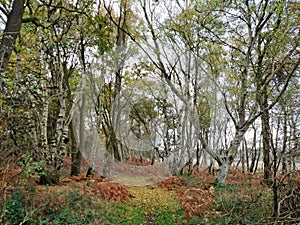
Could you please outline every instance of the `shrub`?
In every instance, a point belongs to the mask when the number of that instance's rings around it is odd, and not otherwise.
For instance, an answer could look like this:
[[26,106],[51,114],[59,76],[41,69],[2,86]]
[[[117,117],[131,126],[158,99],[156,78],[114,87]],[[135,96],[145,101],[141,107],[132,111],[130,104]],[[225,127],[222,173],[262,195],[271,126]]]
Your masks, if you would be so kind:
[[5,221],[10,223],[11,224],[20,224],[23,220],[25,216],[24,205],[24,201],[23,203],[24,196],[22,191],[18,188],[16,188],[13,192],[11,198],[7,200],[6,204],[6,208]]
[[279,185],[278,192],[278,203],[279,201],[277,214],[274,219],[274,224],[299,224],[300,222],[300,185],[299,177],[294,176],[296,177],[292,179],[289,179],[286,183],[282,183],[280,187]]
[[210,219],[212,224],[222,224],[226,225],[233,224],[231,225],[240,224],[250,225],[253,224],[261,224],[264,217],[264,210],[262,210],[262,206],[263,198],[261,197],[254,199],[246,199],[242,196],[236,192],[232,192],[228,194],[227,192],[220,195],[222,196],[217,197],[216,201],[215,210],[221,213],[213,215]]
[[6,213],[3,222],[6,224],[11,224],[13,225],[23,223],[21,224],[46,225],[77,224],[91,224],[95,219],[99,210],[98,205],[95,204],[89,196],[82,194],[77,190],[75,189],[69,192],[62,191],[58,192],[38,193],[32,186],[25,189],[16,188],[12,193],[10,197],[6,202]]

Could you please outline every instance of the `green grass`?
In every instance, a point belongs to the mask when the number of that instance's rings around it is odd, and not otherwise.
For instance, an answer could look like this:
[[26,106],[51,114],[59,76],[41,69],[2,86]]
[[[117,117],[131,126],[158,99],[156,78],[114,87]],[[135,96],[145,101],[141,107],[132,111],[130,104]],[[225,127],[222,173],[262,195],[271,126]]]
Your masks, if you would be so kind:
[[181,209],[169,211],[165,210],[166,211],[161,211],[161,209],[153,210],[150,213],[140,208],[134,208],[126,203],[119,205],[110,205],[105,212],[104,210],[102,216],[107,220],[102,224],[109,225],[114,225],[118,224],[123,225],[140,225],[149,224],[152,220],[152,224],[161,225],[176,225],[176,224],[180,225],[184,224],[189,225],[196,225],[201,224],[201,218],[196,217],[188,221],[184,219],[184,211]]

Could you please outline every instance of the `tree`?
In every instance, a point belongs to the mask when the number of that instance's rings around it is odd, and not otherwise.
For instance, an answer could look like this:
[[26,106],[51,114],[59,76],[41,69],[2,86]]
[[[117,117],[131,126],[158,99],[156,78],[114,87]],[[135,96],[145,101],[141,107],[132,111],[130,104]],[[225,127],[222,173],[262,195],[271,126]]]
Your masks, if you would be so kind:
[[[0,64],[1,66],[0,71],[1,73],[5,71],[7,69],[10,57],[14,49],[16,41],[20,31],[21,27],[24,10],[25,7],[24,0],[14,0],[12,5],[12,9],[11,10],[7,16],[7,20],[4,32],[3,33],[1,42],[0,47]],[[1,6],[1,10],[3,13],[7,13],[6,12]]]
[[[299,60],[294,58],[296,51],[297,45],[294,41],[297,37],[294,32],[297,20],[286,19],[293,12],[287,2],[274,3],[261,1],[258,5],[253,4],[249,2],[243,3],[235,3],[227,5],[221,12],[225,14],[228,19],[227,32],[235,35],[228,39],[219,35],[204,24],[204,28],[228,47],[232,49],[231,71],[236,78],[235,80],[238,86],[237,95],[235,101],[235,112],[231,107],[224,92],[224,94],[227,111],[231,118],[236,128],[236,134],[230,145],[225,158],[233,158],[245,133],[253,122],[260,116],[262,124],[264,157],[265,179],[270,179],[270,162],[269,156],[270,142],[269,111],[278,101],[285,91],[299,64]],[[278,85],[272,81],[276,80],[278,76],[278,72],[283,70],[286,65],[290,65],[290,69],[285,71],[284,79],[278,91],[271,99],[267,97],[269,88],[273,89]],[[233,14],[228,11],[229,7],[237,12]],[[239,28],[241,24],[245,24],[246,30]],[[260,112],[256,112],[256,106],[260,106]],[[291,39],[282,38],[282,35]],[[256,97],[255,102],[253,97],[253,93]],[[252,84],[257,84],[253,88]],[[269,71],[270,66],[273,70]],[[221,161],[220,166],[224,164]],[[290,45],[291,42],[296,44]],[[226,73],[230,72],[229,69]]]
[[[209,154],[219,165],[218,182],[225,182],[226,176],[243,142],[243,150],[248,151],[245,135],[250,128],[257,129],[256,123],[261,126],[263,140],[264,178],[269,182],[273,171],[275,179],[279,161],[282,160],[284,170],[291,169],[298,146],[297,137],[297,116],[288,114],[296,104],[289,96],[297,96],[299,59],[299,16],[296,12],[298,4],[291,1],[226,1],[210,0],[205,2],[193,1],[137,1],[123,0],[119,2],[41,1],[27,1],[25,8],[24,1],[12,1],[12,9],[9,13],[4,7],[0,9],[8,18],[0,47],[2,56],[1,67],[2,82],[0,95],[1,121],[1,148],[8,149],[12,146],[43,164],[41,183],[58,183],[61,168],[70,139],[72,146],[71,153],[73,162],[71,172],[74,176],[80,172],[80,150],[84,148],[86,117],[95,122],[98,134],[105,143],[107,151],[119,161],[126,157],[128,149],[119,137],[120,133],[116,125],[119,121],[117,108],[122,106],[120,98],[130,89],[138,88],[134,83],[138,79],[147,86],[152,82],[151,92],[145,94],[146,87],[139,88],[146,96],[131,104],[126,123],[140,136],[142,132],[155,136],[151,142],[153,149],[157,148],[159,138],[164,147],[162,157],[173,162],[172,174],[182,171],[185,166],[189,166],[189,173],[194,165],[199,165],[205,154]],[[77,135],[70,135],[71,123],[76,106],[80,110],[80,139],[76,140]],[[253,170],[260,153],[253,140],[253,158],[248,170]],[[278,136],[274,139],[272,126],[283,130],[285,140],[281,143]],[[282,117],[276,115],[277,109],[285,112]],[[275,117],[278,121],[272,125]],[[10,59],[12,67],[8,67]],[[89,103],[94,109],[88,108]]]
[[[21,30],[22,20],[25,8],[24,1],[11,1],[11,6],[8,1],[0,7],[1,13],[7,17],[7,21],[5,23],[5,29],[3,32],[0,48],[0,67],[1,85],[0,89],[1,123],[1,130],[0,134],[1,144],[1,153],[4,154],[4,158],[8,159],[13,155],[17,156],[18,161],[19,160],[27,161],[23,155],[24,153],[30,145],[27,141],[31,130],[31,126],[30,121],[27,116],[31,109],[34,103],[28,98],[25,96],[32,91],[36,85],[36,82],[30,76],[24,77],[22,73],[20,55],[22,48],[21,44],[22,40]],[[11,60],[11,65],[8,64]]]
[[[83,44],[94,46],[96,37],[94,36],[89,39],[80,35],[84,32],[79,27],[84,27],[91,17],[85,16],[88,10],[92,11],[92,6],[90,2],[83,3],[83,5],[52,1],[48,3],[36,1],[32,1],[27,4],[28,9],[25,14],[26,23],[22,31],[25,35],[22,45],[27,47],[22,48],[20,52],[21,56],[24,56],[28,64],[33,66],[27,68],[27,64],[21,64],[21,70],[26,71],[26,74],[33,78],[36,82],[27,99],[34,103],[35,107],[28,114],[28,120],[33,122],[30,128],[31,140],[33,147],[32,157],[37,161],[44,162],[41,172],[41,176],[40,183],[46,184],[54,184],[59,182],[60,171],[64,158],[67,153],[66,148],[69,141],[69,126],[72,119],[72,112],[76,101],[74,90],[78,85],[80,77],[85,71],[82,68],[86,61],[81,64],[78,59],[82,59],[82,52],[78,51]],[[93,27],[92,31],[99,29]],[[45,20],[40,18],[48,18]]]
[[[186,118],[195,119],[195,106],[193,102],[193,96],[198,94],[191,91],[193,87],[201,87],[200,80],[207,76],[217,87],[218,94],[223,96],[225,108],[235,131],[227,148],[220,155],[216,149],[212,149],[199,130],[199,124],[195,127],[201,143],[206,150],[219,163],[218,181],[224,183],[228,170],[234,159],[246,132],[254,121],[261,117],[263,121],[265,134],[269,128],[267,124],[268,112],[278,101],[286,89],[299,64],[296,54],[297,42],[297,35],[295,31],[297,19],[287,20],[288,16],[293,14],[288,2],[281,2],[261,1],[257,4],[253,2],[229,2],[209,1],[204,3],[184,1],[170,2],[158,2],[151,4],[147,1],[139,1],[138,6],[143,15],[145,26],[144,31],[126,32],[144,52],[155,66],[162,80],[167,83],[172,91],[184,105],[183,124],[189,126]],[[269,86],[286,64],[291,65],[279,90],[271,99],[264,96],[269,88]],[[185,143],[180,144],[187,147],[184,151],[191,157],[192,142],[188,141],[187,136],[181,138]],[[266,169],[269,168],[267,146],[268,139],[265,139],[265,150],[264,154]],[[173,11],[168,10],[168,16],[162,18],[160,9],[173,8],[177,10]],[[267,73],[269,67],[276,64],[277,68],[270,73]],[[290,38],[286,39],[280,38],[283,34]],[[214,59],[213,55],[217,53],[219,57]],[[185,132],[189,130],[181,130]]]
[[[106,138],[106,148],[115,159],[119,161],[121,160],[121,154],[118,141],[114,127],[113,105],[121,91],[122,87],[123,79],[123,71],[126,58],[127,58],[126,54],[127,49],[126,48],[127,36],[126,38],[125,32],[130,24],[129,17],[132,12],[129,7],[131,2],[127,0],[121,0],[119,6],[119,14],[116,18],[117,21],[115,43],[115,47],[117,54],[115,59],[116,61],[116,65],[114,73],[114,78],[110,82],[108,86],[109,101],[105,101],[106,104],[104,106],[106,115],[103,116],[103,124],[102,128],[105,134]],[[111,17],[113,12],[111,8],[104,3],[104,7],[109,11],[109,14]]]
[[[72,125],[71,130],[72,143],[74,143],[71,154],[72,158],[71,175],[76,175],[80,174],[80,167],[82,155],[81,151],[84,151],[85,134],[85,127],[84,123],[86,111],[87,97],[88,92],[95,93],[95,84],[88,82],[92,80],[91,75],[91,71],[92,63],[94,60],[94,56],[89,59],[88,55],[91,53],[91,49],[96,48],[98,52],[94,53],[96,57],[101,57],[104,53],[112,48],[112,34],[113,30],[110,25],[108,20],[101,10],[100,5],[96,11],[91,8],[87,8],[84,6],[79,7],[86,8],[84,14],[86,15],[80,18],[81,26],[77,27],[79,34],[79,59],[82,67],[81,70],[82,75],[80,87],[79,87],[81,95],[80,100],[77,104],[82,104],[79,106],[79,111],[80,117],[79,121],[73,121],[73,127]],[[75,132],[74,123],[80,123],[79,130],[79,136],[77,142],[74,134]],[[69,99],[72,99],[72,91],[68,87],[69,93]],[[97,107],[93,97],[92,105],[93,104]],[[88,171],[92,171],[92,167],[90,167]],[[91,91],[85,90],[87,89],[91,89]]]

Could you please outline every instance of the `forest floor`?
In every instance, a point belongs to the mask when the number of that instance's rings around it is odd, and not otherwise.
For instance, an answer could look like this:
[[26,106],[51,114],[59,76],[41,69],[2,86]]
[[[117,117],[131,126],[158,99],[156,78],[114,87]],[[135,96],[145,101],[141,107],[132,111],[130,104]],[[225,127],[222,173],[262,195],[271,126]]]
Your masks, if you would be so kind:
[[107,179],[104,179],[97,175],[87,177],[83,174],[79,176],[63,176],[59,185],[53,186],[41,186],[36,183],[36,178],[28,178],[28,173],[18,166],[1,166],[0,171],[0,197],[3,202],[0,206],[1,212],[0,224],[111,224],[116,225],[143,224],[148,225],[155,224],[159,225],[204,224],[266,224],[271,215],[272,209],[272,189],[262,183],[262,173],[250,174],[235,170],[230,171],[225,185],[216,185],[214,176],[206,170],[189,176],[170,177],[153,184],[143,186],[137,185],[132,185],[132,182],[143,183],[143,177],[131,177],[131,186]]

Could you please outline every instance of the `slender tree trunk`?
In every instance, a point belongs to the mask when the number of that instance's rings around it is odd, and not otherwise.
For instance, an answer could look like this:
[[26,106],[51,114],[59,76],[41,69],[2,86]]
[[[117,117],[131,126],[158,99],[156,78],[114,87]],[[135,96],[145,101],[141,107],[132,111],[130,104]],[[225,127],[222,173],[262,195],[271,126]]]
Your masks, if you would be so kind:
[[258,149],[260,150],[256,150],[258,155],[257,156],[256,163],[255,161],[254,174],[256,172],[259,165],[261,154],[262,153],[260,149],[261,149],[261,140],[259,143],[259,148]]
[[253,138],[253,142],[251,150],[251,163],[249,168],[249,172],[252,173],[254,172],[255,163],[257,158],[257,150],[256,143],[257,145],[256,140],[256,130],[254,127]]
[[291,128],[292,132],[292,135],[291,133],[293,143],[293,147],[291,147],[291,155],[292,171],[295,171],[296,169],[296,161],[297,155],[300,149],[299,138],[299,131],[297,127],[297,122],[294,120],[293,119]]
[[200,164],[201,151],[199,142],[197,142],[196,147],[196,166],[197,172],[199,172]]
[[277,153],[275,148],[273,148],[273,158],[274,156],[273,168],[274,172],[273,177],[272,187],[273,195],[273,216],[277,216],[278,208],[279,205],[278,200],[278,193],[277,176]]
[[[263,145],[263,153],[264,173],[264,180],[266,184],[270,184],[271,176],[271,166],[272,166],[270,162],[270,148],[271,150],[270,141],[270,135],[271,129],[270,131],[269,116],[269,111],[265,110],[264,110],[261,116],[262,129]],[[268,102],[267,87],[265,86],[262,91],[261,94],[260,108],[262,110],[268,107]]]
[[247,141],[245,140],[244,139],[245,148],[246,162],[246,170],[249,171],[250,164],[249,159],[250,158],[249,155],[249,149],[247,145]]
[[18,36],[20,31],[22,22],[22,18],[24,11],[25,6],[24,4],[24,0],[14,0],[12,7],[12,9],[9,14],[8,18],[0,46],[0,72],[2,72],[6,70],[8,66],[9,60],[15,45]]
[[48,94],[45,82],[42,82],[42,111],[40,123],[40,136],[41,148],[43,149],[47,149],[48,147],[48,140],[47,136],[48,130],[48,123],[49,105]]
[[115,116],[113,110],[113,104],[117,104],[116,100],[121,91],[122,85],[122,80],[123,78],[122,71],[124,67],[125,58],[124,51],[126,47],[126,35],[125,31],[127,28],[127,12],[128,8],[127,1],[121,0],[120,5],[120,15],[117,22],[117,28],[116,45],[118,53],[118,57],[116,60],[117,67],[115,73],[115,78],[109,88],[109,95],[110,101],[105,105],[106,109],[104,110],[106,115],[103,115],[104,119],[104,126],[106,127],[104,132],[106,136],[106,147],[109,152],[116,160],[121,161],[122,159],[123,152],[121,153],[122,148],[119,148],[119,143],[116,132],[114,127],[115,123],[118,118],[113,117]]
[[[87,75],[85,49],[86,51],[86,46],[84,41],[83,34],[81,32],[80,43],[80,61],[82,65],[83,71],[81,87],[81,106],[79,106],[80,110],[79,121],[79,147],[76,141],[74,127],[74,125],[70,126],[71,132],[72,147],[71,154],[71,170],[70,175],[72,176],[76,176],[80,174],[81,172],[81,164],[83,156],[82,155],[81,151],[83,151],[85,146],[84,147],[85,135],[84,128],[84,124],[86,105],[85,80]],[[68,83],[68,97],[69,101],[72,101],[71,96],[71,91],[69,85],[69,80]],[[93,168],[90,166],[89,170],[88,168],[87,176],[92,175]]]
[[287,144],[288,139],[287,136],[288,136],[287,133],[287,114],[285,110],[284,111],[284,116],[283,120],[284,118],[283,125],[283,138],[282,155],[282,174],[287,174]]
[[[82,91],[83,93],[81,97],[80,115],[79,122],[79,148],[74,149],[74,151],[72,155],[72,160],[71,175],[79,175],[80,173],[81,160],[82,156],[81,152],[85,147],[85,123],[86,97],[85,91],[83,89]],[[74,132],[72,132],[73,134],[74,136]]]
[[75,176],[79,175],[81,171],[81,167],[82,155],[80,151],[76,142],[76,141],[74,133],[74,129],[72,125],[70,125],[70,129],[71,147],[71,170],[70,175],[73,176],[73,175]]
[[[70,143],[71,163],[71,170],[70,174],[72,177],[72,175],[76,176],[80,174],[81,170],[81,167],[82,155],[80,151],[80,149],[76,140],[73,122],[74,122],[72,118],[72,121],[69,126]],[[71,90],[69,86],[69,82],[67,82],[68,90],[67,97],[68,95],[68,101],[71,102],[72,102]]]
[[246,147],[246,141],[244,140],[242,144],[242,146],[240,150],[241,156],[242,170],[243,174],[245,171],[245,162],[246,164],[245,159],[246,161],[245,157],[247,145]]
[[[116,133],[115,127],[113,126],[112,125],[109,129],[110,134],[109,135],[110,144],[109,142],[110,149],[113,151],[114,158],[119,161],[121,161],[122,158],[121,157],[118,140]],[[121,91],[122,79],[122,74],[121,70],[118,70],[115,75],[116,75],[115,80],[115,84],[113,96],[113,102],[116,102],[116,100]],[[116,116],[114,112],[112,113],[115,115],[111,117],[112,121],[114,121],[116,118],[117,120],[119,119],[114,117]],[[123,62],[119,63],[122,65],[120,65],[123,69]],[[122,61],[123,59],[119,59],[120,62],[120,60]],[[124,46],[119,46],[122,47]],[[112,108],[111,110],[113,110]],[[111,122],[113,123],[115,122]]]
[[278,148],[279,135],[280,121],[278,121],[276,134],[275,145],[272,137],[271,135],[270,141],[270,145],[272,150],[273,158],[273,180],[271,184],[272,184],[273,198],[273,217],[276,217],[278,213],[279,202],[278,201],[278,186],[277,181],[278,163],[279,160],[277,152]]

